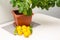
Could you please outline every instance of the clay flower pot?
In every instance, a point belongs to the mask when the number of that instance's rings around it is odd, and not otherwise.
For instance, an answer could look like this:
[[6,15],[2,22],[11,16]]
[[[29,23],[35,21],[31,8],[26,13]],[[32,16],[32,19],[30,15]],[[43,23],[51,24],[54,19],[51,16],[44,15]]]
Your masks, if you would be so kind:
[[13,10],[12,13],[14,17],[15,24],[18,26],[21,25],[19,26],[24,25],[28,25],[26,26],[30,25],[30,24],[32,20],[32,16],[27,16],[20,14],[19,15],[17,10]]

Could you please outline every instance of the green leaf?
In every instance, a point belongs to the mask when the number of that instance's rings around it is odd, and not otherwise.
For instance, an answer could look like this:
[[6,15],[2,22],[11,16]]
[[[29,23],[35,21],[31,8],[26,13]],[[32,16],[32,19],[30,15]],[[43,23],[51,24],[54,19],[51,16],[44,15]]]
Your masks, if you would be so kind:
[[30,29],[30,30],[32,34],[32,29]]
[[27,11],[27,15],[30,16],[32,15],[32,9],[30,7]]
[[24,9],[23,14],[23,15],[27,15],[27,9]]
[[19,13],[23,13],[24,7],[23,3],[21,2],[18,7],[19,9]]
[[17,32],[15,27],[14,34],[15,36],[17,33]]
[[32,26],[30,26],[30,30],[32,34]]
[[23,11],[23,7],[19,7],[19,13],[22,13]]
[[33,8],[35,8],[35,4],[33,2],[32,7]]
[[38,0],[32,0],[32,8],[35,8],[39,2]]
[[28,3],[31,4],[32,4],[32,0],[29,0]]
[[60,6],[60,0],[58,0],[56,4],[59,8]]
[[26,3],[24,8],[26,8],[28,10],[30,7],[31,6],[27,3]]
[[13,4],[13,7],[17,6],[16,5],[16,1],[14,0],[12,0],[9,2]]

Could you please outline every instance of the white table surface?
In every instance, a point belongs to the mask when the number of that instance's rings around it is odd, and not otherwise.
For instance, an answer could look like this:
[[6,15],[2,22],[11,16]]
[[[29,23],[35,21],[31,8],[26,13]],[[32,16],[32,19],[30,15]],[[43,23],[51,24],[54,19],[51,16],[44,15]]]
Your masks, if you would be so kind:
[[33,24],[33,31],[32,35],[28,38],[24,38],[24,36],[20,36],[16,35],[17,36],[13,35],[13,32],[14,28],[12,24],[10,25],[8,25],[4,27],[0,27],[0,40],[60,40],[60,19],[49,16],[42,14],[34,14],[32,21],[36,24]]

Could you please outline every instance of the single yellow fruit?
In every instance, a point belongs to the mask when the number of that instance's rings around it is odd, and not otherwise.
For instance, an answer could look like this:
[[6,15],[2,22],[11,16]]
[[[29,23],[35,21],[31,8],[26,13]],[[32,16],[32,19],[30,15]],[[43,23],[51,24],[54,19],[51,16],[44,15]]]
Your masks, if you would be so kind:
[[31,35],[31,31],[29,30],[27,30],[28,34]]
[[16,28],[18,35],[22,35],[23,34],[22,31],[22,27],[21,26],[17,26]]
[[21,26],[17,26],[16,28],[17,30],[21,30],[22,29]]
[[24,35],[24,37],[29,37],[29,33],[27,32],[25,32]]
[[29,27],[28,25],[27,30],[30,30],[30,26]]
[[22,35],[23,34],[22,31],[18,31],[18,35]]
[[25,25],[22,25],[22,30],[27,28],[26,27]]
[[22,31],[24,34],[27,30],[28,29],[23,29]]

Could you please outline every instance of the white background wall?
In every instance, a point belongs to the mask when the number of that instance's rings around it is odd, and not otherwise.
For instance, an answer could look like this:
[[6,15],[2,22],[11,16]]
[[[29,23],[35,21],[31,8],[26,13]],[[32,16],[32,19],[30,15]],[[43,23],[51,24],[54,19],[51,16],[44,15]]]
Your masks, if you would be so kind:
[[[11,13],[12,7],[9,1],[11,0],[0,0],[0,24],[8,22],[13,20],[13,17]],[[48,10],[42,10],[39,8],[37,8],[33,9],[34,14],[35,13],[39,12],[37,13],[41,13],[55,17],[60,18],[60,8],[56,7],[53,8],[49,8],[51,9],[47,11]]]
[[10,4],[9,0],[0,0],[0,24],[5,23],[12,20],[13,19],[12,16],[11,12],[12,8]]

